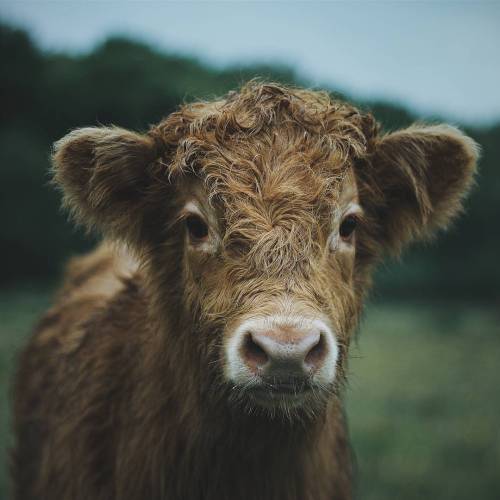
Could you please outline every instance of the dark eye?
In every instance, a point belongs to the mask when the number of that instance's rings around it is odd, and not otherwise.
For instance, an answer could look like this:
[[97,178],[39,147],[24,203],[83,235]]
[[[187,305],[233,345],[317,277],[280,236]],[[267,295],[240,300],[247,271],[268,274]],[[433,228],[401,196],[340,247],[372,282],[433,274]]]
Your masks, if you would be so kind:
[[346,240],[350,238],[353,234],[358,224],[358,220],[356,216],[352,215],[348,215],[342,222],[340,226],[339,233],[342,239]]
[[197,215],[192,214],[187,216],[185,220],[186,227],[190,237],[194,241],[198,241],[206,239],[208,236],[208,226],[201,217]]

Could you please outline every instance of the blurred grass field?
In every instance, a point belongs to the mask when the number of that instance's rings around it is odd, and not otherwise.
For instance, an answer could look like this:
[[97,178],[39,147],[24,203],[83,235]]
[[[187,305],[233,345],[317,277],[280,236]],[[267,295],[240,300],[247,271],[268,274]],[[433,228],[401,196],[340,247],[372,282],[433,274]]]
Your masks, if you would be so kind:
[[[357,458],[359,498],[363,500],[406,500],[434,498],[441,500],[493,500],[500,497],[500,311],[491,307],[462,304],[405,303],[372,304],[367,310],[357,345],[353,347],[350,371],[350,385],[347,398],[350,429]],[[7,498],[7,449],[11,442],[9,430],[9,389],[15,365],[16,354],[28,337],[32,324],[50,302],[50,292],[45,289],[13,289],[0,292],[0,498]]]
[[358,463],[360,482],[360,498],[364,500],[385,500],[390,499],[491,500],[500,498],[500,314],[499,308],[462,304],[377,304],[368,308],[357,347],[353,351],[350,369],[350,389],[348,393],[348,410],[351,433]]

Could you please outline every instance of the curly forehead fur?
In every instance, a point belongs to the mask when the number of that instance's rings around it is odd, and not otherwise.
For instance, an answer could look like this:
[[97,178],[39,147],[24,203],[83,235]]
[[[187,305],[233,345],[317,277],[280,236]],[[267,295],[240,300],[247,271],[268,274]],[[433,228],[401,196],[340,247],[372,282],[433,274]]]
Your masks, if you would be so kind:
[[212,201],[220,200],[224,207],[227,230],[225,237],[226,249],[248,250],[247,255],[260,257],[257,264],[261,270],[279,269],[307,258],[321,240],[321,234],[317,233],[319,220],[327,224],[338,198],[342,182],[353,161],[366,154],[368,139],[376,126],[370,116],[362,115],[352,106],[332,100],[327,92],[289,88],[274,84],[251,82],[237,92],[231,93],[224,99],[213,102],[198,102],[184,106],[151,131],[157,142],[175,147],[174,157],[170,164],[170,176],[191,172],[203,178],[208,194]]
[[[370,115],[362,115],[351,105],[332,100],[327,92],[291,88],[278,85],[249,82],[238,92],[231,92],[225,99],[184,105],[178,112],[172,114],[160,124],[152,129],[151,133],[162,143],[174,147],[177,151],[173,169],[187,170],[204,157],[211,175],[215,176],[219,166],[225,171],[226,181],[232,177],[225,167],[239,165],[246,162],[265,161],[270,150],[282,159],[293,155],[296,163],[312,166],[317,170],[331,175],[331,169],[340,170],[350,159],[363,155],[366,150],[368,129],[374,129],[375,124]],[[240,172],[233,172],[236,178]]]

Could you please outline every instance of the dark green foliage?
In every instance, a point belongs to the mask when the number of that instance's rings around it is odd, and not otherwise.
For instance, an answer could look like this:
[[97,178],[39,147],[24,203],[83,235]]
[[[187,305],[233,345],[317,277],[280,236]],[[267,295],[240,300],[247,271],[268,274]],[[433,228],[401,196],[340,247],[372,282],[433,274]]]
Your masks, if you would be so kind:
[[[2,266],[1,283],[39,279],[53,279],[68,255],[88,248],[93,243],[65,222],[66,216],[58,210],[59,196],[47,184],[51,144],[75,127],[99,124],[113,124],[140,130],[161,119],[183,101],[220,95],[255,76],[285,82],[306,85],[287,67],[252,66],[219,70],[205,66],[194,59],[159,52],[144,44],[121,38],[109,39],[88,54],[75,56],[41,52],[24,32],[0,25],[0,45],[2,110],[0,120],[0,221],[2,229],[0,239]],[[468,213],[438,244],[429,248],[413,250],[403,265],[395,265],[382,272],[379,289],[385,294],[427,295],[431,293],[449,296],[493,298],[500,287],[500,269],[495,260],[499,250],[500,231],[494,229],[500,215],[500,205],[496,201],[500,192],[500,176],[495,164],[500,157],[500,125],[488,129],[467,131],[484,147],[479,184],[468,203]],[[366,108],[370,108],[388,130],[410,124],[416,117],[404,109],[387,103],[357,103]]]

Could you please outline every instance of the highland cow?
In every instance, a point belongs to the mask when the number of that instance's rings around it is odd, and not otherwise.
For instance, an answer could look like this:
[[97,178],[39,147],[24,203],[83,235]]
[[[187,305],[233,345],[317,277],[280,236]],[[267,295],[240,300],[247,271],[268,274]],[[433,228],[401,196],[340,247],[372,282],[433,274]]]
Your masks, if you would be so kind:
[[64,204],[77,222],[102,233],[106,241],[92,254],[72,260],[54,307],[43,317],[21,359],[15,387],[15,448],[12,461],[16,500],[61,500],[228,499],[344,500],[352,498],[351,455],[342,404],[349,348],[376,263],[385,255],[396,254],[410,241],[430,237],[461,210],[461,201],[471,184],[477,157],[477,145],[457,129],[444,125],[417,125],[384,135],[373,117],[321,92],[253,82],[219,100],[185,105],[143,135],[114,127],[75,129],[55,145],[52,177],[63,193]]

